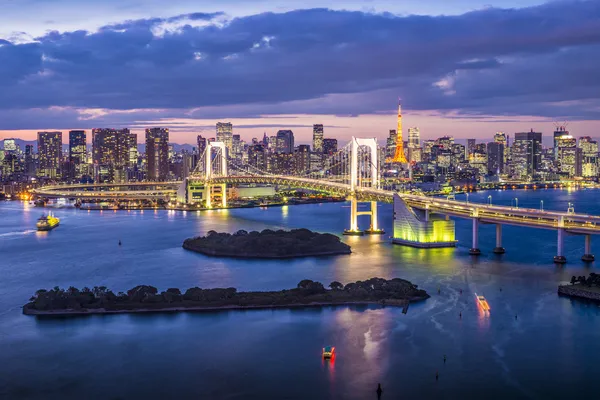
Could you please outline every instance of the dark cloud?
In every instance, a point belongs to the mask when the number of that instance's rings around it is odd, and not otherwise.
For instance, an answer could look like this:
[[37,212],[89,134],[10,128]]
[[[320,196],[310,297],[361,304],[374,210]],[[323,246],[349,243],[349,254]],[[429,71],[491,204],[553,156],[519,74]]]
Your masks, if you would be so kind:
[[[401,95],[408,109],[453,112],[457,115],[529,115],[581,119],[600,119],[600,1],[570,1],[520,9],[488,9],[457,16],[400,16],[320,9],[300,10],[281,14],[267,13],[232,19],[222,24],[223,14],[192,13],[168,18],[143,19],[108,25],[95,32],[49,32],[32,43],[16,44],[0,41],[0,109],[46,108],[52,106],[122,110],[159,108],[173,110],[171,114],[180,116],[185,109],[198,108],[188,115],[200,118],[302,113],[348,115],[383,112],[393,109],[396,98]],[[161,26],[180,22],[176,28]],[[204,21],[198,27],[188,21]]]

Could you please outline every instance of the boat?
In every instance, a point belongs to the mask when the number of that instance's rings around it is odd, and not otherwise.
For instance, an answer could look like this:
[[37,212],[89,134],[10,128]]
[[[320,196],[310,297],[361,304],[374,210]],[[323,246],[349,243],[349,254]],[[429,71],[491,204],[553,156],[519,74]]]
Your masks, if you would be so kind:
[[50,213],[47,215],[42,215],[38,220],[36,225],[38,231],[49,231],[59,226],[60,221],[61,220]]
[[331,346],[328,346],[323,348],[323,354],[322,352],[323,358],[328,358],[330,359],[334,357],[335,353],[335,347]]
[[477,295],[475,292],[475,295],[477,299],[477,300],[481,306],[484,311],[488,311],[488,313],[491,309],[487,301],[484,296]]

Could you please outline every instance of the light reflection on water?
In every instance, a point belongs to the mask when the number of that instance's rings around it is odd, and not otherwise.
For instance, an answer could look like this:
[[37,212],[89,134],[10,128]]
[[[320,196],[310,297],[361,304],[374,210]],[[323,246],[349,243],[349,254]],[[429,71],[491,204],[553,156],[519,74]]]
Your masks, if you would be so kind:
[[[371,398],[378,382],[382,382],[385,398],[428,398],[491,398],[556,398],[582,392],[593,378],[600,347],[596,337],[600,327],[598,306],[556,297],[556,285],[574,275],[586,275],[597,267],[579,262],[584,245],[581,237],[567,237],[565,244],[569,264],[557,267],[551,262],[556,246],[555,232],[513,227],[504,227],[505,256],[491,254],[495,243],[494,226],[480,227],[481,258],[467,256],[472,226],[466,221],[457,221],[458,248],[420,249],[389,245],[391,206],[379,206],[380,223],[387,235],[343,238],[354,250],[351,255],[293,260],[233,260],[210,258],[182,250],[183,238],[205,234],[209,230],[224,231],[301,228],[340,234],[348,225],[349,208],[340,203],[259,209],[216,210],[184,213],[171,211],[94,212],[69,209],[56,209],[62,225],[50,232],[35,232],[36,209],[14,203],[0,203],[0,355],[0,398],[105,398],[170,397],[176,392],[183,398]],[[140,284],[152,284],[163,290],[172,287],[237,287],[242,290],[273,290],[293,287],[305,277],[327,284],[335,279],[343,283],[375,277],[409,279],[432,295],[426,302],[411,305],[406,315],[394,307],[331,307],[315,309],[148,315],[126,315],[58,320],[38,320],[21,315],[20,307],[38,288],[105,285],[119,292]],[[492,192],[494,204],[507,204],[516,196],[520,206],[538,207],[542,199],[546,209],[566,209],[566,202],[573,201],[578,212],[600,213],[596,191],[533,190]],[[335,362],[323,362],[320,349],[328,344],[336,346]],[[484,294],[493,310],[482,314],[473,293]],[[486,202],[488,192],[471,193],[469,200]],[[437,384],[434,378],[436,370],[441,374]]]

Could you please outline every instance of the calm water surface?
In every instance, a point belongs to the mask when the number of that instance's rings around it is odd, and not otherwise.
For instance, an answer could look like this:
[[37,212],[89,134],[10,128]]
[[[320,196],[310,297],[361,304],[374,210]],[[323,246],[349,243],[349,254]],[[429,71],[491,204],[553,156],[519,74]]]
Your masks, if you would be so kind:
[[[343,238],[354,248],[350,256],[279,261],[249,261],[210,258],[181,249],[183,239],[211,230],[226,231],[305,227],[318,231],[338,233],[347,227],[349,207],[343,203],[191,213],[161,211],[103,212],[60,209],[55,212],[61,219],[61,226],[48,234],[35,232],[35,222],[42,210],[15,202],[0,202],[0,398],[19,399],[85,398],[90,399],[175,398],[188,399],[373,399],[377,383],[382,382],[385,399],[408,398],[568,398],[597,391],[588,384],[596,379],[600,347],[599,306],[557,297],[557,283],[597,270],[595,264],[582,264],[583,237],[566,238],[567,266],[556,266],[551,262],[556,250],[556,232],[516,227],[504,227],[505,256],[494,256],[495,232],[493,225],[480,227],[480,246],[484,254],[478,258],[469,257],[471,228],[469,221],[457,221],[458,248],[422,250],[390,245],[388,237]],[[406,316],[397,308],[355,307],[292,310],[100,316],[65,319],[38,319],[22,315],[20,308],[38,288],[105,285],[118,292],[140,284],[151,284],[162,290],[172,287],[236,287],[242,290],[267,290],[293,287],[305,277],[327,283],[335,279],[344,283],[375,276],[407,278],[429,292],[433,298],[411,307]],[[492,195],[492,203],[509,205],[516,196],[521,207],[539,207],[541,199],[546,209],[566,210],[568,202],[574,202],[576,211],[600,214],[598,191],[543,190],[539,191],[494,191],[471,194],[468,200],[484,202]],[[334,362],[323,362],[319,352],[324,345],[335,345],[339,355]],[[483,316],[474,300],[474,292],[485,295],[493,311]],[[391,232],[391,205],[380,205],[380,219],[386,231]],[[599,239],[593,239],[593,251],[600,247]]]

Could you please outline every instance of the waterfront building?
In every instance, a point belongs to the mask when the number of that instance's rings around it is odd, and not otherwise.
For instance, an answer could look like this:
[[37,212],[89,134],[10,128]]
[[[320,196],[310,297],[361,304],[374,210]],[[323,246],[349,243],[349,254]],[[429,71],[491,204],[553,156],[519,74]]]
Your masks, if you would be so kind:
[[232,123],[228,122],[218,122],[216,125],[216,141],[224,143],[230,155],[232,153],[232,149],[233,141],[232,137],[233,135],[233,128]]
[[60,165],[62,157],[62,132],[56,132],[38,132],[37,142],[38,148],[39,169],[38,172],[40,176],[53,179],[60,178]]
[[490,175],[499,175],[504,173],[504,143],[495,141],[487,143],[487,173]]
[[558,171],[561,176],[565,178],[571,178],[577,175],[577,146],[576,139],[570,135],[566,134],[555,138],[557,145],[558,157],[557,159]]
[[290,130],[279,130],[276,136],[276,140],[275,151],[279,153],[287,153],[291,154],[294,150],[294,133]]
[[541,164],[542,142],[542,132],[534,132],[533,129],[529,132],[523,132],[515,133],[515,139],[511,148],[512,164],[513,176],[519,179],[531,180],[535,178]]
[[169,132],[168,128],[151,128],[146,130],[146,148],[147,172],[148,180],[153,181],[162,181],[167,179],[169,171]]
[[553,141],[554,157],[558,162],[559,154],[559,148],[558,150],[559,139],[563,136],[570,136],[569,131],[566,130],[566,124],[564,125],[558,125],[558,123],[555,127],[555,130],[553,134]]
[[598,153],[599,149],[597,141],[594,140],[588,136],[580,137],[578,145],[581,150],[581,176],[585,178],[598,178]]
[[81,178],[83,165],[87,162],[87,155],[86,132],[83,130],[71,130],[69,133],[69,178]]
[[319,153],[323,152],[323,138],[324,132],[323,125],[321,124],[316,124],[314,125],[313,126],[313,151]]

